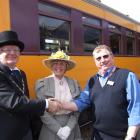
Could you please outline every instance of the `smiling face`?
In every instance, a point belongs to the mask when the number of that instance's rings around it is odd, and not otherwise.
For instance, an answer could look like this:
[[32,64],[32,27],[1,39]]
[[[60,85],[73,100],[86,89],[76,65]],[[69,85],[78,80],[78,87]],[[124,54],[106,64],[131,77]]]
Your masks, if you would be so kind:
[[114,66],[114,58],[112,54],[107,50],[105,49],[101,49],[99,50],[94,52],[94,57],[95,63],[101,74],[104,74],[110,67]]
[[20,50],[18,46],[14,45],[6,45],[0,48],[0,62],[5,65],[6,65],[10,68],[13,69],[16,65],[19,59],[20,54]]
[[64,75],[66,71],[67,67],[67,63],[65,61],[57,60],[53,62],[52,63],[52,67],[51,67],[54,74],[57,78],[61,79]]

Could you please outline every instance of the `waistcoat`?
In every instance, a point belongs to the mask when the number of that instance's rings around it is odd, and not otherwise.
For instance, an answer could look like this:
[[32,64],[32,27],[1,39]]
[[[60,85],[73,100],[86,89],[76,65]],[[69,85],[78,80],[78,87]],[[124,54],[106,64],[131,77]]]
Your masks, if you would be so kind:
[[91,97],[92,106],[93,120],[93,127],[99,131],[109,135],[111,135],[115,137],[121,137],[125,136],[128,128],[128,115],[127,110],[128,102],[126,96],[126,82],[128,75],[129,71],[125,69],[121,69],[117,68],[113,74],[109,77],[104,87],[101,86],[99,80],[99,78],[94,78],[95,80],[91,92],[92,90]]

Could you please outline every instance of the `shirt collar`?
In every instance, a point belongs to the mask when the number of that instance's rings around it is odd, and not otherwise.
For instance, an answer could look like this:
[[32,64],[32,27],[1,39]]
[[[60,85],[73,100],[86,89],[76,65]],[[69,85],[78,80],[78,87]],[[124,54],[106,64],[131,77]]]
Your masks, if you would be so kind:
[[116,66],[113,66],[109,68],[106,73],[102,76],[99,71],[97,74],[98,77],[103,77],[104,78],[108,77],[113,70],[116,69]]
[[14,69],[10,69],[11,71],[14,70],[18,70],[19,72],[19,70],[16,66]]
[[65,79],[64,75],[61,79],[59,79],[53,74],[52,73],[51,77],[55,77],[53,78],[57,81],[64,81]]

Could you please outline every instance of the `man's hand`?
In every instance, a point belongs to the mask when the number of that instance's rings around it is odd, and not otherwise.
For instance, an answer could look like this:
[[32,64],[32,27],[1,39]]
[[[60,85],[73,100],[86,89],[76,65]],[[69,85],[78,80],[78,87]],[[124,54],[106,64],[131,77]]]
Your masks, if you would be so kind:
[[54,98],[49,98],[48,101],[49,106],[48,109],[49,112],[56,112],[62,109],[62,106],[61,102]]

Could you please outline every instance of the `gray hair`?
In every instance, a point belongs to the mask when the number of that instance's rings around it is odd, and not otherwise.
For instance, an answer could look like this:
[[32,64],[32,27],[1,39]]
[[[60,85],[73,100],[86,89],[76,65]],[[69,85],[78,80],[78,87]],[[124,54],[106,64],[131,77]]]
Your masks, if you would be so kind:
[[111,49],[111,48],[106,45],[98,45],[93,51],[92,55],[95,56],[95,53],[97,53],[104,49],[105,50],[107,50],[111,56],[112,54],[113,56],[113,53]]

